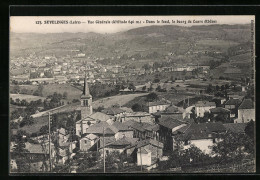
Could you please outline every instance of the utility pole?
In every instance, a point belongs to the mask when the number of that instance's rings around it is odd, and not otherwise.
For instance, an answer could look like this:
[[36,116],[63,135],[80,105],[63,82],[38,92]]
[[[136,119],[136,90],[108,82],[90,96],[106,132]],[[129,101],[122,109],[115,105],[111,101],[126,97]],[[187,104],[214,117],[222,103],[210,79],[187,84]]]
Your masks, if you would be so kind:
[[141,169],[141,173],[142,171],[142,160],[141,147],[140,148],[140,157]]
[[51,130],[50,126],[51,128],[51,116],[49,111],[49,116],[48,121],[49,119],[48,123],[49,129],[49,160],[50,172],[52,172],[51,157],[51,135],[50,134]]
[[104,172],[105,174],[105,144],[104,131],[104,126],[103,129],[103,160]]

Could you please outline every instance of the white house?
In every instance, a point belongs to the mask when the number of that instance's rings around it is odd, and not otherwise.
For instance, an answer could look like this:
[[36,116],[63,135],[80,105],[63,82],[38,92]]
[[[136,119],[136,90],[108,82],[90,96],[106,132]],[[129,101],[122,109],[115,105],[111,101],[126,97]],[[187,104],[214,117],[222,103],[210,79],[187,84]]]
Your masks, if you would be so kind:
[[142,148],[140,149],[142,150],[138,149],[137,158],[137,165],[139,166],[143,165],[142,166],[144,165],[149,166],[152,164],[151,151],[147,150],[149,149]]
[[238,108],[238,118],[233,121],[236,123],[246,123],[252,120],[255,121],[255,110],[253,102],[251,99],[244,99],[240,106]]
[[204,117],[205,112],[210,112],[208,111],[212,108],[216,108],[216,106],[215,102],[202,101],[198,101],[197,105],[196,103],[195,106],[195,113],[197,117]]

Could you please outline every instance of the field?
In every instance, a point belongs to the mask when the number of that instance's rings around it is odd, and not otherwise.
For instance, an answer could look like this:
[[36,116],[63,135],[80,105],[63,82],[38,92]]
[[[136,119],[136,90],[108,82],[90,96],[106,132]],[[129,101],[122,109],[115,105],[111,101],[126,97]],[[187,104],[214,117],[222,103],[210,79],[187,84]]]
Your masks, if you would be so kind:
[[43,96],[46,97],[49,95],[51,95],[55,92],[62,94],[65,92],[67,92],[68,95],[67,98],[68,101],[72,101],[74,99],[79,99],[81,94],[83,94],[81,93],[83,92],[78,89],[73,87],[68,84],[47,84],[49,85],[44,85],[43,92]]
[[137,97],[143,96],[147,94],[148,93],[138,93],[140,94],[135,94],[119,95],[113,96],[101,99],[93,102],[93,108],[98,108],[100,106],[104,106],[106,108],[116,104],[118,104],[122,106],[123,106],[130,101],[131,101]]
[[[231,41],[227,40],[229,41],[221,40],[216,40],[210,39],[212,40],[200,40],[196,42],[198,47],[202,47],[206,49],[210,49],[211,48],[209,47],[214,47],[215,50],[220,50],[224,51],[228,49],[229,47],[233,46],[238,45],[238,43]],[[209,48],[207,48],[208,46]]]
[[[74,99],[79,99],[82,92],[82,91],[78,90],[80,89],[75,88],[68,84],[50,84],[46,85],[43,85],[43,97],[41,98],[45,99],[48,96],[53,94],[55,92],[62,94],[65,92],[69,93],[68,94],[67,99],[68,101],[72,101]],[[36,85],[19,85],[20,89],[20,90],[25,89],[27,89],[30,95],[23,95],[21,93],[21,96],[26,96],[31,97],[29,96],[33,94],[34,91],[38,89],[38,86]],[[10,87],[10,89],[11,91],[14,87],[12,84]]]
[[34,124],[30,126],[25,126],[21,128],[19,128],[19,130],[23,130],[30,134],[32,133],[36,133],[39,132],[40,128],[43,126],[48,124],[48,116],[44,116],[40,117],[34,118]]
[[29,102],[34,101],[36,101],[40,99],[44,100],[45,98],[40,96],[36,96],[23,94],[10,94],[10,98],[12,98],[14,100],[18,99],[23,100],[23,99]]

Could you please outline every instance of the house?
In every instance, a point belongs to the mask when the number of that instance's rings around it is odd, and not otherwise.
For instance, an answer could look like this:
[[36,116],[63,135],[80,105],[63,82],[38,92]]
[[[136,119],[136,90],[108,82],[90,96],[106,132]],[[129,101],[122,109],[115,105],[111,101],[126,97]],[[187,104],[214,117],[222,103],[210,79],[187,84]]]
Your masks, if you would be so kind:
[[247,125],[247,123],[226,123],[224,124],[223,124],[226,129],[227,132],[229,132],[237,134],[243,134],[245,133],[245,129]]
[[148,103],[145,107],[146,112],[150,113],[154,113],[158,111],[164,111],[169,105],[170,107],[170,103],[165,101],[157,101],[155,102],[148,102]]
[[[48,143],[38,144],[37,144],[26,142],[25,145],[25,149],[29,151],[27,152],[25,152],[24,155],[27,158],[25,159],[30,159],[30,163],[28,162],[30,165],[30,170],[35,172],[46,171],[47,171],[49,167],[48,163],[49,163],[49,147]],[[51,158],[54,158],[55,156],[55,152],[53,143],[51,143]]]
[[134,120],[130,120],[123,123],[125,125],[130,129],[133,130],[133,136],[134,138],[145,139],[150,138],[154,139],[158,138],[158,126],[157,126],[153,124],[145,123],[141,123],[137,122]]
[[90,114],[90,118],[94,119],[98,122],[99,122],[103,121],[101,122],[106,122],[110,124],[110,125],[113,124],[114,120],[113,116],[105,114],[106,113],[99,112],[97,112],[95,113],[91,115]]
[[220,107],[215,107],[217,108],[213,108],[208,111],[212,114],[213,118],[213,120],[217,121],[219,120],[223,121],[222,120],[224,121],[225,120],[229,121],[230,119],[230,111],[231,110]]
[[[123,137],[105,145],[105,149],[106,153],[109,153],[117,151],[117,152],[122,153],[124,152],[125,148],[134,144],[138,141],[138,138],[130,138],[123,136],[125,137]],[[102,143],[101,142],[100,149],[104,148],[103,147]]]
[[151,151],[147,149],[140,147],[141,148],[137,150],[137,166],[151,166],[152,164],[152,158]]
[[244,99],[241,104],[238,108],[238,118],[233,121],[236,123],[246,123],[252,120],[255,121],[255,110],[253,101],[250,99]]
[[92,118],[88,117],[85,118],[80,120],[76,122],[76,135],[78,136],[82,136],[80,135],[85,134],[87,129],[92,125],[96,123],[96,120]]
[[154,122],[154,117],[150,114],[146,112],[134,112],[125,114],[121,117],[121,121],[124,122],[129,120],[133,120],[137,122],[144,123],[142,122],[147,123],[153,124]]
[[157,162],[157,160],[161,158],[163,154],[163,143],[160,142],[152,139],[147,139],[145,140],[137,141],[136,143],[125,148],[125,153],[126,151],[127,156],[131,156],[133,158],[134,162],[136,162],[138,166],[143,165],[149,166]]
[[100,138],[96,135],[92,134],[86,134],[85,136],[81,138],[79,142],[80,146],[80,150],[83,151],[88,151],[99,139]]
[[191,145],[195,146],[205,153],[210,155],[212,151],[211,146],[216,142],[220,141],[219,137],[218,139],[219,134],[222,134],[226,132],[226,129],[222,123],[218,122],[215,123],[203,123],[197,124],[193,123],[188,126],[182,128],[181,130],[182,132],[174,137],[175,147],[177,144],[177,142],[183,144],[184,149],[188,149],[192,146]]
[[159,124],[159,140],[164,143],[164,150],[167,151],[172,151],[174,147],[173,137],[179,129],[181,129],[189,124],[185,122],[175,119],[168,117],[166,117],[164,118],[159,119],[158,126]]
[[230,111],[230,117],[233,118],[238,117],[238,108],[241,103],[242,102],[238,99],[230,99],[224,104],[224,108],[227,109],[231,110]]
[[104,135],[104,136],[109,137],[109,136],[113,136],[119,131],[114,127],[109,125],[107,122],[102,121],[100,122],[95,124],[91,126],[86,130],[86,134],[92,134],[96,135],[100,137]]
[[190,114],[185,112],[186,111],[176,106],[172,105],[168,107],[163,111],[159,111],[155,113],[152,114],[155,116],[155,121],[158,122],[158,119],[162,117],[170,117],[178,119],[184,119],[186,117],[190,118]]
[[216,106],[215,102],[203,101],[198,101],[195,105],[195,113],[197,117],[204,117],[205,112],[209,112],[210,109],[215,108],[216,108]]
[[120,120],[122,116],[125,112],[125,111],[119,108],[113,107],[109,108],[107,108],[103,110],[102,109],[102,113],[104,113],[111,116],[114,116],[114,120],[116,121],[120,121]]
[[120,122],[115,122],[111,125],[114,127],[118,130],[116,134],[115,135],[116,140],[120,139],[124,137],[128,138],[132,138],[134,137],[134,133],[132,129],[131,129],[126,125]]

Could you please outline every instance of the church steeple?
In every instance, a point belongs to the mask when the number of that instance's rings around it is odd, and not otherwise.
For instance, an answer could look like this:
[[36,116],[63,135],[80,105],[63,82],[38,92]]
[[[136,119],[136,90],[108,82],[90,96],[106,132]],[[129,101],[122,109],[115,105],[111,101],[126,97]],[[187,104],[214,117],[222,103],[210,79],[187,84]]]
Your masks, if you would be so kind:
[[90,94],[88,85],[87,80],[87,76],[85,72],[84,86],[83,91],[83,92],[82,96],[87,97],[92,97]]
[[87,76],[85,72],[84,86],[83,91],[81,97],[81,117],[82,119],[87,117],[92,114],[93,110],[92,109],[92,97],[90,93],[87,81]]

